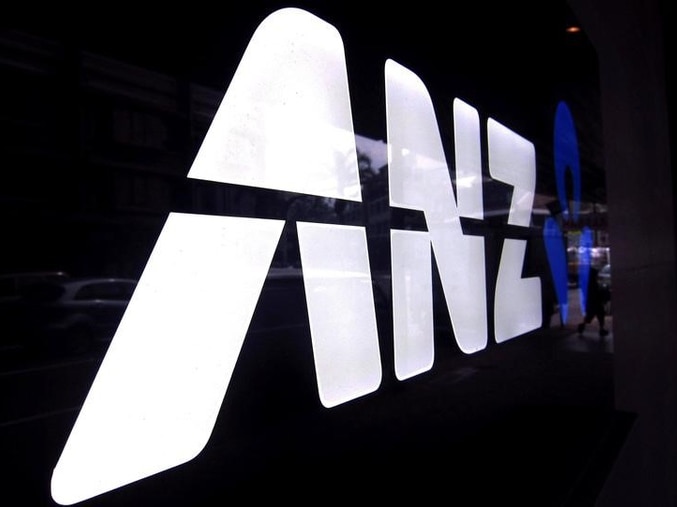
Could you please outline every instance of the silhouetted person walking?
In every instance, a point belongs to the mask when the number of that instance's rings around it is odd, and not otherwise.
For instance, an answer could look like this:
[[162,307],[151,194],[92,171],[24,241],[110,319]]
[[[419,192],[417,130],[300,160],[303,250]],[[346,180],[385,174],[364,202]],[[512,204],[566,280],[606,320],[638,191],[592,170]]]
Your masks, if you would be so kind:
[[590,323],[596,318],[599,324],[599,332],[600,338],[607,336],[609,332],[605,327],[605,305],[608,301],[610,296],[608,290],[603,288],[599,284],[597,268],[591,268],[589,275],[584,319],[578,326],[578,332],[580,336],[583,332],[586,325]]

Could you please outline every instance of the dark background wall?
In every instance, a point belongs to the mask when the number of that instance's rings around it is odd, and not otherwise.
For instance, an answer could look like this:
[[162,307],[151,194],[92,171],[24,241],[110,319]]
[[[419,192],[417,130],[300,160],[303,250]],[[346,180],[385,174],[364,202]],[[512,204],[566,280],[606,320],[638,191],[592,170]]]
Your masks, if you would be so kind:
[[675,285],[675,256],[674,163],[671,158],[669,99],[674,93],[666,84],[670,62],[664,37],[675,26],[667,2],[630,0],[621,2],[606,0],[587,1],[569,0],[598,52],[601,89],[610,233],[613,238],[613,269],[616,288],[614,292],[615,386],[617,408],[639,415],[598,505],[603,506],[647,505],[668,506],[677,504],[677,339],[677,297]]

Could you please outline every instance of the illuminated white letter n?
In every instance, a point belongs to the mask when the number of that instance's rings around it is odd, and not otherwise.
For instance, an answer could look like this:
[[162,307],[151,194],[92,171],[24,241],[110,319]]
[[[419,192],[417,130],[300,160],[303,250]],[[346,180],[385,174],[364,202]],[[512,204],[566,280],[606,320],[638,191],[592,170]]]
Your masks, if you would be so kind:
[[[487,324],[484,240],[480,237],[468,236],[463,234],[450,174],[441,141],[432,101],[424,84],[417,75],[394,61],[388,60],[385,67],[390,197],[391,205],[423,211],[429,232],[409,233],[404,235],[402,231],[392,231],[393,273],[393,313],[412,313],[411,305],[429,305],[429,300],[407,295],[403,291],[409,289],[421,293],[431,293],[429,271],[412,267],[425,261],[426,244],[431,244],[439,271],[449,313],[458,345],[465,353],[472,353],[487,347]],[[396,322],[395,330],[396,372],[400,365],[404,370],[399,378],[404,378],[431,366],[432,356],[431,339],[422,338],[410,347],[402,346],[401,341],[409,339],[406,328],[398,327]],[[430,334],[430,311],[424,307],[414,313]],[[421,355],[418,365],[411,364],[411,354]],[[477,135],[477,153],[479,157],[479,135]],[[408,329],[420,329],[421,325],[413,325]],[[406,354],[398,359],[398,349]],[[421,354],[426,347],[431,351]],[[407,277],[409,284],[401,282]],[[423,275],[429,280],[420,280]]]

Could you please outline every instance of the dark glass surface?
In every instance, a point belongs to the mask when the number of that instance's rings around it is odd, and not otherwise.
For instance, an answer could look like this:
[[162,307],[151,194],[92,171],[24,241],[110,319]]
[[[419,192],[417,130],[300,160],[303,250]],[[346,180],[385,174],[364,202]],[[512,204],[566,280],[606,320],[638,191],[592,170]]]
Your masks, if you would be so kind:
[[[55,505],[48,492],[51,474],[132,293],[109,299],[118,282],[137,283],[170,212],[285,220],[284,229],[212,435],[203,452],[186,463],[86,501],[82,505],[219,505],[248,498],[325,501],[364,494],[391,500],[406,492],[416,499],[485,500],[490,489],[528,505],[557,505],[597,485],[576,483],[599,438],[619,416],[612,411],[610,342],[588,336],[575,344],[589,353],[577,354],[564,347],[581,317],[578,281],[580,232],[587,226],[594,234],[590,261],[601,270],[610,260],[596,56],[584,33],[568,34],[564,29],[574,18],[559,1],[536,7],[527,4],[475,2],[444,8],[427,2],[378,10],[340,1],[295,3],[336,27],[344,42],[363,202],[186,178],[187,174],[249,40],[261,20],[287,3],[252,2],[215,13],[212,4],[184,6],[187,10],[146,13],[111,12],[109,24],[85,21],[76,29],[37,21],[0,32],[0,144],[4,165],[0,194],[0,221],[4,236],[0,269],[1,382],[3,395],[0,439],[6,461],[4,497],[23,498],[22,505]],[[460,98],[478,110],[481,128],[484,219],[461,218],[464,234],[484,238],[489,341],[485,350],[465,355],[456,343],[434,262],[435,362],[430,371],[405,381],[397,380],[393,366],[390,229],[427,230],[423,212],[389,206],[384,63],[389,57],[413,70],[428,86],[455,191],[452,99]],[[321,405],[318,395],[296,227],[296,221],[365,226],[381,356],[382,380],[377,391],[329,410]],[[543,326],[503,344],[494,342],[493,304],[502,247],[507,238],[527,240],[523,276],[541,278]],[[507,223],[513,187],[490,177],[486,125],[491,117],[533,143],[536,151],[536,190],[529,228]],[[564,215],[555,177],[553,129],[556,107],[565,100],[574,116],[581,164],[580,216]],[[562,322],[543,234],[546,219],[554,219],[563,235],[568,271],[569,322]],[[63,287],[83,279],[103,284],[84,288],[92,298]],[[72,306],[94,300],[96,309],[77,307],[78,325],[72,325]],[[573,201],[574,185],[568,172],[564,194]],[[585,377],[586,388],[572,387],[571,381]]]

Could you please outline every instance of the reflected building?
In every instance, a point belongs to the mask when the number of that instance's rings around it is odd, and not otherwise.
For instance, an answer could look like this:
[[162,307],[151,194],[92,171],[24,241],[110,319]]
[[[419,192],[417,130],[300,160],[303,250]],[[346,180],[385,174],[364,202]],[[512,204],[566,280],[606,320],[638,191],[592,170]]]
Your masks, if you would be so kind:
[[269,210],[245,190],[187,179],[186,174],[224,93],[214,89],[51,40],[16,31],[0,32],[0,75],[4,88],[1,123],[5,181],[0,189],[0,208],[6,236],[3,271],[26,271],[60,269],[79,274],[109,274],[138,277],[169,211],[215,214],[247,213],[280,214]]

